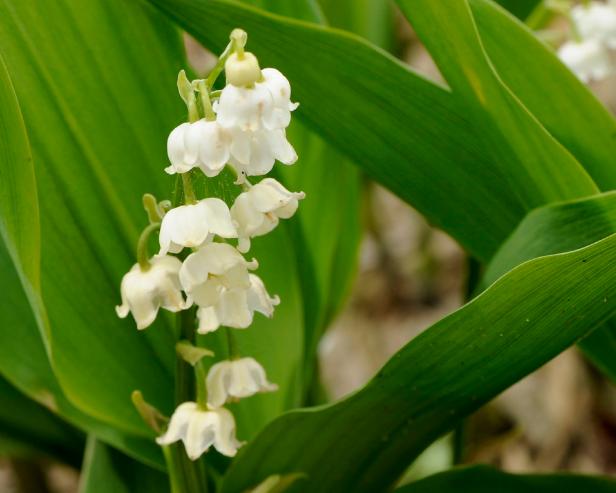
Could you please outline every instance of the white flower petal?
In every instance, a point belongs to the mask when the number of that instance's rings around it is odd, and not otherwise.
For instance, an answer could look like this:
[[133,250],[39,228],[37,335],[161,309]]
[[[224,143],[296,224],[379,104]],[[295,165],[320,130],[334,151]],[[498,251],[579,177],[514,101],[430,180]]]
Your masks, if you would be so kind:
[[197,404],[193,402],[186,402],[178,406],[178,407],[173,414],[169,423],[167,431],[155,441],[160,445],[168,445],[177,441],[185,437],[192,416],[197,409]]
[[277,296],[271,297],[269,296],[262,280],[257,276],[249,273],[250,287],[247,294],[248,308],[253,311],[256,311],[270,318],[273,316],[274,308],[281,302]]
[[290,165],[296,162],[298,158],[294,149],[288,141],[284,130],[273,130],[265,134],[265,135],[270,148],[277,160],[284,164]]
[[264,370],[260,364],[252,358],[240,358],[242,359],[223,361],[215,364],[211,368],[207,375],[206,384],[208,392],[208,405],[212,407],[219,407],[231,399],[236,399],[248,397],[261,392],[269,392],[277,390],[278,387],[268,381]]
[[197,312],[197,316],[199,321],[199,325],[197,331],[200,334],[205,334],[216,331],[220,326],[220,322],[217,313],[216,309],[212,306],[208,306],[206,307],[200,307]]
[[579,43],[577,42],[567,42],[562,45],[558,51],[558,55],[562,62],[566,65],[584,82],[588,82],[591,80],[598,80],[603,78],[610,74],[613,70],[609,55],[603,46],[597,41],[593,39],[589,39]]
[[211,177],[216,176],[224,167],[229,160],[230,156],[230,137],[220,125],[215,121],[211,121],[204,124],[202,130],[202,137],[199,149],[199,154],[202,170],[206,176]]
[[187,305],[182,297],[178,275],[181,263],[177,258],[165,256],[154,256],[150,261],[150,268],[144,272],[136,263],[123,278],[121,284],[122,305],[115,308],[119,317],[124,318],[131,312],[139,330],[146,329],[155,319],[160,307],[175,312],[185,309]]

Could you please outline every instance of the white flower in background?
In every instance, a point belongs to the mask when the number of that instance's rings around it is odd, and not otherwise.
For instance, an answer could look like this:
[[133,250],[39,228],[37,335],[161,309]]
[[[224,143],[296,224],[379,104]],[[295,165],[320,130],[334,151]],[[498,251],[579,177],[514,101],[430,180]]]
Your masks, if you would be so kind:
[[208,405],[213,408],[217,408],[224,405],[227,401],[251,396],[257,393],[274,391],[278,389],[277,385],[270,383],[267,379],[265,371],[261,365],[253,358],[247,357],[239,359],[219,362],[212,366],[208,373],[206,381],[208,400]]
[[249,288],[219,289],[217,303],[207,306],[201,306],[197,312],[199,323],[197,331],[201,334],[206,334],[214,331],[223,326],[239,329],[245,329],[252,324],[254,312],[258,312],[269,318],[273,317],[274,307],[280,303],[278,296],[270,297],[261,279],[253,274],[249,274]]
[[571,9],[571,18],[574,23],[580,37],[584,40],[592,39],[604,44],[609,48],[616,49],[616,5],[597,2],[591,2],[587,5],[577,5]]
[[123,278],[121,282],[121,289],[122,305],[116,307],[116,312],[120,318],[125,318],[131,312],[137,324],[139,330],[146,329],[155,319],[160,307],[176,313],[186,308],[186,304],[182,296],[178,275],[182,264],[176,257],[156,255],[150,261],[150,269],[143,271],[137,263],[132,268]]
[[604,78],[612,72],[611,60],[607,51],[597,40],[591,39],[579,42],[569,41],[561,46],[558,51],[558,55],[562,62],[569,67],[572,72],[583,82],[587,82]]
[[250,238],[267,234],[277,226],[280,218],[287,219],[293,216],[298,207],[298,201],[306,196],[303,192],[294,193],[289,191],[276,180],[271,178],[266,178],[238,196],[231,208],[231,215],[237,229],[239,241],[238,250],[244,253],[250,249]]
[[[238,176],[259,176],[269,173],[277,160],[286,165],[294,164],[297,160],[297,153],[287,139],[285,130],[281,129],[275,130],[262,130],[251,132],[231,129],[232,140],[230,150],[231,154],[230,163],[236,170]],[[241,177],[238,181],[242,181]]]
[[230,158],[230,135],[215,121],[208,121],[203,118],[193,123],[184,123],[175,128],[169,136],[167,143],[168,155],[171,165],[164,170],[170,174],[187,172],[196,167],[200,167],[206,176],[211,177],[218,175]]
[[212,306],[218,303],[223,289],[234,289],[247,290],[250,286],[250,281],[248,269],[256,269],[258,264],[255,260],[248,262],[233,246],[222,243],[208,243],[200,248],[197,252],[190,254],[183,263],[179,273],[180,282],[190,302],[194,302],[201,306]]
[[232,222],[228,206],[221,200],[217,198],[206,198],[194,204],[181,206],[172,209],[166,213],[162,220],[159,237],[160,249],[160,254],[170,253],[178,253],[185,247],[198,247],[211,240],[215,234],[223,238],[237,238],[237,232]]
[[192,460],[196,460],[213,445],[221,454],[230,457],[235,456],[238,448],[242,445],[236,438],[236,425],[233,415],[225,408],[209,409],[203,409],[193,402],[185,402],[178,407],[172,416],[166,433],[155,440],[160,445],[169,445],[179,440],[183,441],[188,457]]

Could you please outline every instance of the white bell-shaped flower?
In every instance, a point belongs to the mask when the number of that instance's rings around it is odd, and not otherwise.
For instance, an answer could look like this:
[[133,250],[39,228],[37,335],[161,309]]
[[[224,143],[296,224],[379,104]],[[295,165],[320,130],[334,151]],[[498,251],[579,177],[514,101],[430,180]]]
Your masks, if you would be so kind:
[[581,81],[586,83],[592,80],[599,80],[604,78],[612,72],[612,65],[609,54],[603,45],[598,41],[594,39],[589,39],[581,42],[570,41],[563,44],[558,51],[558,55],[561,60]]
[[171,165],[164,170],[170,174],[187,172],[196,167],[200,167],[206,176],[211,177],[218,175],[230,159],[230,135],[215,121],[208,121],[203,118],[193,123],[184,123],[175,128],[169,136],[167,144],[168,155]]
[[256,83],[251,87],[238,87],[229,83],[223,88],[218,101],[213,105],[217,115],[217,121],[224,129],[238,129],[244,131],[255,131],[265,128],[269,128],[274,122],[274,100],[268,89],[262,85]]
[[287,140],[285,130],[262,130],[253,132],[237,130],[231,131],[232,139],[230,150],[231,154],[230,163],[235,169],[239,176],[260,176],[269,173],[277,160],[286,165],[290,165],[296,162],[298,157],[295,150]]
[[198,247],[211,240],[215,234],[223,238],[237,238],[237,232],[232,222],[229,209],[225,202],[217,198],[206,198],[194,204],[179,206],[167,212],[162,220],[159,237],[160,249],[160,254],[170,253],[178,253],[185,247]]
[[266,87],[272,96],[273,102],[273,108],[271,118],[265,122],[267,129],[282,129],[288,127],[291,119],[291,112],[298,108],[299,104],[291,102],[291,88],[288,80],[279,70],[272,68],[266,68],[261,71],[262,75],[262,80],[258,84]]
[[276,180],[271,178],[266,178],[238,196],[231,208],[231,215],[238,232],[239,243],[238,250],[244,253],[250,249],[250,238],[267,234],[277,226],[280,218],[285,219],[292,217],[298,207],[298,201],[306,196],[303,192],[294,193],[289,191]]
[[280,303],[280,299],[276,296],[272,297],[268,294],[263,282],[259,277],[253,274],[249,274],[249,284],[248,288],[219,289],[217,302],[207,306],[202,306],[198,309],[197,314],[199,320],[198,333],[205,334],[216,331],[220,326],[224,326],[237,329],[245,329],[253,323],[254,312],[258,312],[269,318],[273,317],[274,307]]
[[201,306],[211,306],[217,304],[224,289],[236,289],[245,290],[250,287],[250,281],[248,269],[254,269],[258,267],[256,260],[248,262],[233,246],[223,243],[208,243],[187,257],[182,266],[179,273],[180,283],[188,296],[189,302],[194,302]]
[[169,445],[180,440],[184,443],[188,457],[192,460],[196,460],[213,445],[217,451],[226,456],[231,457],[235,456],[242,443],[236,439],[236,427],[235,420],[231,412],[224,408],[210,409],[204,409],[194,402],[185,402],[177,407],[171,418],[166,433],[156,439],[158,445]]
[[[243,131],[272,130],[284,129],[290,124],[291,112],[297,108],[299,104],[290,102],[291,92],[290,83],[282,73],[272,67],[261,70],[261,80],[249,85],[240,85],[229,83],[223,89],[219,99],[214,106],[219,124],[225,129],[238,129]],[[229,79],[229,67],[239,63],[230,58],[227,62],[226,71]]]
[[586,5],[581,4],[576,6],[571,9],[571,16],[572,20],[575,24],[579,36],[584,40],[593,39],[605,44],[608,48],[616,49],[616,5],[603,3],[594,1]]
[[146,328],[153,323],[160,307],[173,312],[181,311],[187,307],[182,295],[178,274],[182,264],[176,257],[156,255],[150,261],[150,268],[144,271],[136,263],[121,281],[121,290],[122,304],[116,307],[116,312],[120,318],[125,318],[131,312],[137,324],[137,328],[141,330]]
[[264,369],[255,359],[247,357],[239,359],[224,361],[214,364],[209,371],[206,380],[208,400],[208,405],[214,408],[222,407],[226,402],[237,399],[248,397],[259,393],[276,391],[278,386],[269,382]]

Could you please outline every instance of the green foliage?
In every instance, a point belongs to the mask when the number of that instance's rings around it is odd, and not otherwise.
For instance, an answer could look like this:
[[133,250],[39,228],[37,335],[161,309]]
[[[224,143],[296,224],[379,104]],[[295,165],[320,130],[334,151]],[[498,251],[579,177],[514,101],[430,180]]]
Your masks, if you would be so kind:
[[231,466],[223,487],[225,493],[238,492],[273,473],[304,472],[308,477],[301,491],[337,492],[342,491],[367,492],[386,490],[398,478],[410,461],[435,439],[452,428],[463,417],[471,413],[510,385],[548,361],[616,312],[616,271],[604,268],[616,259],[616,235],[612,235],[585,248],[566,253],[531,260],[510,271],[474,300],[422,333],[396,354],[363,390],[340,403],[325,407],[291,412],[275,420],[253,441]]
[[108,447],[91,436],[87,444],[81,478],[79,493],[169,493],[168,476],[135,461]]

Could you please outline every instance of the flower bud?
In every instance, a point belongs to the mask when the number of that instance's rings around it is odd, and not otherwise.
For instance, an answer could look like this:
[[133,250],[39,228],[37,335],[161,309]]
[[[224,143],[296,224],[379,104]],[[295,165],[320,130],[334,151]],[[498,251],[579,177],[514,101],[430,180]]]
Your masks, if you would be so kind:
[[247,86],[251,86],[262,78],[261,72],[257,58],[251,52],[244,52],[240,57],[237,53],[233,53],[228,59],[225,64],[225,72],[227,83],[231,84],[238,87]]

